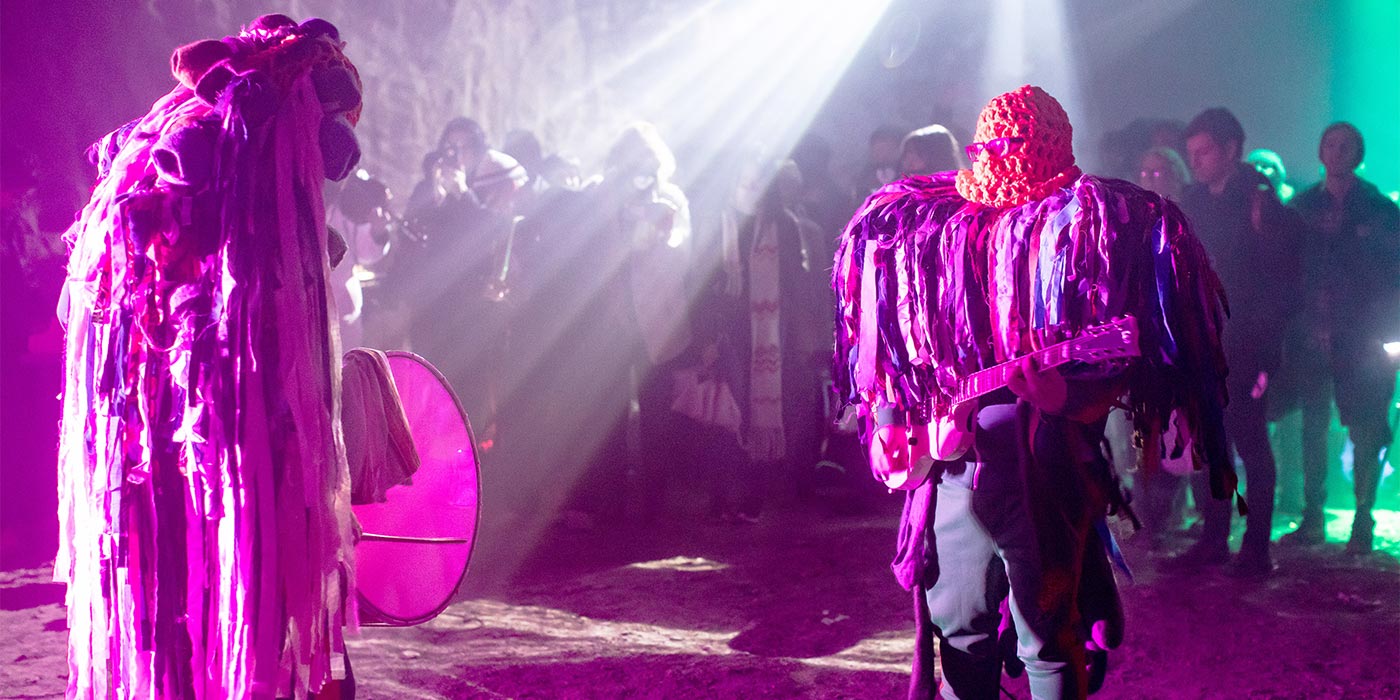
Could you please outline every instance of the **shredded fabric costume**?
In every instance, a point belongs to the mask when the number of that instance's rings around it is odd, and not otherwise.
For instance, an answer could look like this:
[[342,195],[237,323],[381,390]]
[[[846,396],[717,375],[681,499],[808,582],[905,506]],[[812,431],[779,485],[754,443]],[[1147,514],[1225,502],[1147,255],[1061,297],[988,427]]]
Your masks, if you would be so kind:
[[[860,208],[840,239],[832,278],[837,297],[835,383],[844,403],[856,406],[867,445],[876,430],[908,431],[948,404],[960,378],[1066,340],[1128,314],[1136,319],[1141,358],[1093,365],[1072,362],[1063,372],[1087,398],[1126,387],[1125,399],[1144,447],[1145,469],[1153,469],[1162,430],[1175,408],[1189,425],[1217,498],[1228,497],[1237,485],[1227,454],[1223,423],[1226,365],[1221,345],[1224,293],[1198,240],[1174,204],[1126,182],[1083,175],[1074,164],[1069,119],[1053,96],[1027,85],[993,99],[979,117],[976,139],[981,151],[970,170],[905,178],[876,191]],[[1106,508],[1124,506],[1111,470],[1097,448],[1103,425],[1046,414],[1001,388],[978,408],[970,455],[948,462],[907,496],[893,569],[901,585],[916,595],[918,634],[910,697],[933,694],[932,649],[937,641],[946,683],[957,694],[995,693],[1003,661],[996,659],[996,602],[1015,619],[1016,653],[1036,697],[1066,697],[1092,690],[1098,681],[1086,680],[1083,646],[1111,649],[1121,640],[1122,616],[1104,554],[1091,546],[1115,547],[1102,522]]]
[[[886,186],[865,202],[840,242],[833,277],[839,301],[835,371],[839,393],[868,419],[873,406],[888,404],[914,414],[949,392],[956,378],[1069,338],[1089,327],[1128,313],[1138,318],[1143,356],[1133,371],[1127,400],[1139,431],[1159,433],[1174,406],[1182,408],[1211,468],[1214,493],[1220,498],[1235,490],[1234,475],[1225,458],[1222,419],[1225,365],[1216,339],[1223,320],[1218,310],[1219,284],[1204,263],[1205,255],[1176,206],[1124,182],[1084,175],[1047,198],[1003,210],[968,201],[957,192],[954,172],[908,178]],[[1029,274],[1034,283],[1029,291],[1015,284],[1015,276]],[[903,572],[900,582],[912,586],[912,571]]]
[[351,126],[358,117],[361,87],[333,26],[322,20],[295,21],[269,14],[235,36],[194,43],[177,51],[171,65],[180,83],[148,113],[95,145],[100,174],[91,199],[66,236],[71,252],[64,298],[67,342],[59,470],[61,545],[54,578],[68,584],[69,698],[243,698],[304,697],[344,674],[343,628],[355,625],[350,488],[340,426],[339,350],[334,330],[322,188],[326,177],[343,178],[359,157]]

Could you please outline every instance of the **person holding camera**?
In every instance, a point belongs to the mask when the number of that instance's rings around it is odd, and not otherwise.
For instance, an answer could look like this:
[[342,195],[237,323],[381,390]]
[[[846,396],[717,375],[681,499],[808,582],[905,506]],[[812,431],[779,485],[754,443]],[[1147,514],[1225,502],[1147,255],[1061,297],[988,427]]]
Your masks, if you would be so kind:
[[457,391],[483,440],[489,440],[495,405],[492,377],[499,376],[498,338],[505,328],[504,311],[487,296],[508,241],[513,220],[513,201],[516,191],[528,181],[524,170],[514,159],[489,147],[484,131],[478,122],[461,116],[448,122],[435,149],[423,158],[423,177],[410,196],[405,215],[407,243],[393,273],[398,300],[409,316],[409,342],[411,349],[437,366]]

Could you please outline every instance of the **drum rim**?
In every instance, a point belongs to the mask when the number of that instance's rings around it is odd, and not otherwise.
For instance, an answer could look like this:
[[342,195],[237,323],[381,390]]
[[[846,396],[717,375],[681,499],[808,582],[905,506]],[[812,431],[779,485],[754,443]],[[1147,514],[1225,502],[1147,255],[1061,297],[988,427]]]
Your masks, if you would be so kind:
[[[478,507],[475,509],[471,542],[469,546],[466,564],[452,591],[439,606],[430,612],[415,618],[402,618],[385,613],[364,595],[357,583],[355,591],[358,604],[361,609],[359,625],[364,626],[377,626],[400,627],[414,626],[434,619],[450,606],[464,584],[476,546],[480,529],[482,490],[480,451],[471,425],[470,418],[455,390],[437,367],[421,356],[409,351],[399,350],[385,351],[386,357],[403,357],[413,359],[426,368],[445,386],[465,424],[473,456],[473,467],[476,473]],[[374,619],[364,620],[366,608]]]

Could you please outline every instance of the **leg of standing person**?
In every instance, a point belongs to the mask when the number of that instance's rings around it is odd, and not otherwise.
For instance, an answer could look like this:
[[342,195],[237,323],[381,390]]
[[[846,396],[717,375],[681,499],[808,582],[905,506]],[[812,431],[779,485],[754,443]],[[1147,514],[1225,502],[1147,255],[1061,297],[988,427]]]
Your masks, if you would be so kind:
[[821,409],[818,376],[807,357],[795,357],[784,364],[783,389],[784,395],[783,416],[785,447],[785,479],[789,480],[792,488],[788,491],[801,500],[807,500],[812,495],[814,470],[819,457]]
[[998,695],[1002,664],[997,642],[1001,619],[1000,604],[1009,591],[1003,564],[996,554],[996,546],[988,532],[977,522],[972,513],[973,490],[962,484],[947,480],[937,486],[937,507],[929,527],[933,529],[939,577],[924,593],[933,633],[936,637],[942,672],[941,697],[945,700],[993,699]]
[[1246,576],[1266,575],[1273,569],[1269,551],[1276,484],[1276,465],[1267,432],[1267,394],[1257,399],[1249,395],[1254,383],[1254,375],[1247,375],[1235,380],[1230,387],[1231,400],[1225,411],[1226,429],[1244,466],[1246,481],[1246,499],[1249,505],[1249,511],[1246,517],[1246,529],[1234,572]]
[[675,466],[677,454],[674,448],[682,440],[694,440],[696,436],[678,436],[678,422],[671,408],[674,398],[674,374],[679,364],[676,359],[656,365],[642,364],[644,376],[640,377],[638,393],[639,446],[640,516],[643,523],[653,522],[667,511],[666,497],[668,492],[668,482],[677,476]]
[[[1353,477],[1356,508],[1350,537],[1346,550],[1348,554],[1367,554],[1373,547],[1374,523],[1372,512],[1378,496],[1380,473],[1379,453],[1394,437],[1388,418],[1389,403],[1394,394],[1396,374],[1378,348],[1373,352],[1355,352],[1344,355],[1352,361],[1337,364],[1333,369],[1337,376],[1336,397],[1339,412],[1353,444]],[[1356,341],[1355,348],[1370,348],[1362,341]]]
[[[1068,453],[1056,430],[1037,430],[1037,441],[1031,475],[1023,471],[1018,449],[1016,405],[1006,404],[983,408],[978,417],[977,460],[961,474],[947,474],[939,487],[933,525],[939,576],[926,593],[931,620],[937,630],[944,673],[943,698],[997,697],[1002,660],[997,643],[1001,601],[1008,598],[1017,636],[1017,655],[1025,667],[1033,696],[1040,699],[1085,697],[1087,686],[1084,647],[1076,631],[1078,586],[1087,527],[1087,484],[1066,467]],[[1048,488],[1057,495],[1054,503],[1027,501],[1027,493]]]
[[[1079,633],[1080,588],[1091,512],[1103,512],[1103,502],[1074,447],[1077,432],[1086,428],[1064,419],[1032,414],[1027,406],[1019,406],[1018,426],[1033,425],[1026,447],[1030,454],[1020,459],[1024,515],[1016,516],[1014,510],[983,508],[991,501],[974,501],[974,510],[996,539],[999,555],[1005,564],[1010,589],[1009,606],[1017,636],[1017,656],[1024,665],[1032,696],[1040,700],[1086,697],[1088,680],[1084,640]],[[975,498],[998,491],[995,473],[979,474],[979,488]],[[1093,600],[1087,607],[1093,609],[1106,600]],[[1013,504],[1016,499],[1003,497],[998,499]]]
[[1198,540],[1189,548],[1168,561],[1168,566],[1175,568],[1188,568],[1223,564],[1229,560],[1228,540],[1230,531],[1231,511],[1231,500],[1212,498],[1209,472],[1202,470],[1194,472],[1190,478],[1193,500],[1201,518],[1202,528]]
[[1319,544],[1325,540],[1325,514],[1327,467],[1328,461],[1327,446],[1331,417],[1331,379],[1322,367],[1318,372],[1307,377],[1299,387],[1301,416],[1301,447],[1304,481],[1304,502],[1301,521],[1297,529],[1281,538],[1279,542],[1291,545],[1306,545]]
[[1373,546],[1374,526],[1373,510],[1377,500],[1380,477],[1380,452],[1390,440],[1389,430],[1370,427],[1348,428],[1354,447],[1353,473],[1356,504],[1355,515],[1346,551],[1351,554],[1365,554],[1370,552]]

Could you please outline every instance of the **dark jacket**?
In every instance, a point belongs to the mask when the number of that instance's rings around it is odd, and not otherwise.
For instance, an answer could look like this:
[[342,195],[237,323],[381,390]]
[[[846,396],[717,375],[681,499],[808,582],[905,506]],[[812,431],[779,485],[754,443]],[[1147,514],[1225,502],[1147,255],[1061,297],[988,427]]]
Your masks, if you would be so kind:
[[1376,343],[1400,339],[1400,209],[1369,182],[1358,180],[1339,203],[1321,182],[1298,194],[1290,203],[1308,226],[1302,250],[1309,301],[1306,320],[1336,339]]
[[1300,265],[1296,250],[1303,231],[1299,217],[1280,203],[1267,179],[1247,164],[1240,163],[1221,194],[1212,194],[1206,185],[1198,183],[1186,189],[1181,206],[1210,257],[1227,293],[1229,316],[1222,336],[1231,374],[1237,378],[1251,378],[1259,371],[1276,372],[1280,362],[1284,326],[1298,308],[1297,289]]

